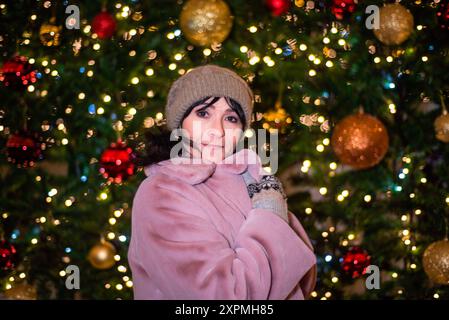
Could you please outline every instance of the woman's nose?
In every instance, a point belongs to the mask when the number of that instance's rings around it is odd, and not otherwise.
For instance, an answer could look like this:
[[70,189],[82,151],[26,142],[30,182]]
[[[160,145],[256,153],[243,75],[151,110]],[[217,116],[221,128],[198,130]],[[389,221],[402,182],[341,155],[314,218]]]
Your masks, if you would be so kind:
[[213,122],[213,126],[210,129],[209,135],[213,135],[219,137],[223,137],[224,135],[224,128],[223,123],[221,119],[217,117],[218,118],[215,118]]

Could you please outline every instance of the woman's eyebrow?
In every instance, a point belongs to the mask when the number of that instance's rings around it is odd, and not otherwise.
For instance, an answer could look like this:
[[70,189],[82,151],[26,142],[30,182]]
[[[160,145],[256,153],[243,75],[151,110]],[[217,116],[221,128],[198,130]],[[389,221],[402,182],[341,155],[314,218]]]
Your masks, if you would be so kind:
[[[202,111],[209,107],[215,109],[215,105],[214,104],[210,105],[207,105],[207,104],[202,107],[197,109],[197,111]],[[235,110],[229,107],[229,108],[225,110],[225,113],[235,113]]]
[[202,110],[201,111],[205,109],[210,107],[214,108],[216,107],[212,104],[213,105],[209,104],[206,104],[200,108],[196,109],[198,110]]

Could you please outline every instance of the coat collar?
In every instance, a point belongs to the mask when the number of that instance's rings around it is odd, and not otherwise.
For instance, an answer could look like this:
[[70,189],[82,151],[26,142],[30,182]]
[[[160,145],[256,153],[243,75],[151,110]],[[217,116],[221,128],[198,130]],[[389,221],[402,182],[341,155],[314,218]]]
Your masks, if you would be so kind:
[[197,184],[203,182],[213,175],[215,171],[222,171],[234,174],[241,174],[247,170],[256,180],[258,183],[262,175],[266,174],[262,168],[260,158],[255,151],[246,148],[240,150],[217,163],[212,162],[204,159],[196,159],[199,163],[193,162],[192,159],[185,157],[175,157],[171,159],[163,160],[158,163],[147,166],[144,169],[145,174],[148,176],[152,175],[158,172],[174,177],[190,184]]

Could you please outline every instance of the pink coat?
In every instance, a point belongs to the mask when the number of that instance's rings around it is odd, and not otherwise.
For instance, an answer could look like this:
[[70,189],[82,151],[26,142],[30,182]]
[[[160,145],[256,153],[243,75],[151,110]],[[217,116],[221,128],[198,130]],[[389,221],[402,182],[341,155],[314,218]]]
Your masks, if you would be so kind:
[[[261,162],[257,154],[249,149],[243,149],[228,157],[238,161],[232,164],[221,163],[175,164],[169,159],[145,168],[148,177],[141,183],[134,197],[132,211],[132,230],[128,257],[133,279],[134,299],[237,300],[300,300],[308,297],[316,283],[316,260],[311,243],[298,219],[289,210],[289,224],[273,212],[263,209],[253,209],[242,174],[247,169],[256,180],[260,181]],[[257,163],[248,164],[247,157],[256,155]],[[245,159],[242,165],[238,159]]]

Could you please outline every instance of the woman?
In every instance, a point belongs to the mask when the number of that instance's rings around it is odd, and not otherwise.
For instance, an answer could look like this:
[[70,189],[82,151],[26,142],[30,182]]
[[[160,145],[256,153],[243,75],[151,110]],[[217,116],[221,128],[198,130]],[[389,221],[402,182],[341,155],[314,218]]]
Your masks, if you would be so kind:
[[273,176],[262,175],[261,160],[256,153],[248,149],[235,150],[236,145],[250,124],[253,107],[253,93],[244,80],[231,70],[214,65],[206,65],[191,70],[174,82],[169,91],[165,113],[168,130],[180,129],[186,151],[182,156],[175,152],[169,160],[169,148],[174,146],[167,141],[150,141],[149,153],[152,159],[145,167],[146,178],[140,185],[133,201],[131,242],[128,257],[133,276],[134,299],[235,299],[262,300],[305,299],[314,288],[316,279],[316,261],[311,243],[297,218],[287,208],[286,198],[279,181]]

